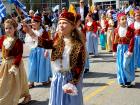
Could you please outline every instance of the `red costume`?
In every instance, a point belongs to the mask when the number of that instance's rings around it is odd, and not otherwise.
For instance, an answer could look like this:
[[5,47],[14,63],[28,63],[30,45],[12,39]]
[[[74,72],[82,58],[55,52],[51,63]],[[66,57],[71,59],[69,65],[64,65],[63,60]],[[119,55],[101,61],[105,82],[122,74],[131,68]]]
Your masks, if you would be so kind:
[[115,35],[114,34],[113,45],[113,52],[116,52],[117,50],[117,45],[120,44],[129,44],[129,48],[128,48],[130,52],[133,52],[134,44],[134,32],[132,28],[128,27],[127,30],[126,36],[124,37],[120,37],[118,33],[118,28],[116,28],[114,33]]
[[87,26],[89,25],[85,24],[84,30],[89,31],[93,31],[95,34],[97,32],[99,24],[95,21],[93,21],[91,26]]
[[1,44],[0,48],[2,49],[2,58],[7,59],[10,57],[13,57],[14,59],[13,64],[17,66],[18,66],[21,60],[23,52],[23,44],[21,40],[19,39],[15,39],[14,43],[13,41],[13,46],[12,44],[10,51],[9,49],[5,49],[5,48],[2,44],[4,40],[4,38],[5,40],[7,36],[3,35],[5,36],[2,36],[0,40]]
[[134,29],[134,35],[140,36],[140,29],[135,29],[134,27],[134,23],[129,26],[133,29]]

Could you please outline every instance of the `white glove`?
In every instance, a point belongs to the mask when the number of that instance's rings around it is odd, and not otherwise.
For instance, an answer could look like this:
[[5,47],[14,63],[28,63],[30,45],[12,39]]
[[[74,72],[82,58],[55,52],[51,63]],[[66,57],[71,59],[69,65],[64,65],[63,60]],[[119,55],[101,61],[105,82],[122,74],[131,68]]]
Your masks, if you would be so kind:
[[116,56],[116,52],[113,52],[112,56],[113,55],[114,58]]
[[132,56],[133,53],[129,51],[126,51],[124,55],[126,57]]
[[132,56],[133,53],[129,51],[127,53],[128,56]]
[[12,74],[17,75],[17,70],[18,68],[14,65],[12,65],[8,72],[10,73],[8,74]]
[[65,94],[66,93],[73,96],[78,94],[78,90],[77,90],[76,86],[70,83],[68,83],[66,84],[61,88],[64,90]]

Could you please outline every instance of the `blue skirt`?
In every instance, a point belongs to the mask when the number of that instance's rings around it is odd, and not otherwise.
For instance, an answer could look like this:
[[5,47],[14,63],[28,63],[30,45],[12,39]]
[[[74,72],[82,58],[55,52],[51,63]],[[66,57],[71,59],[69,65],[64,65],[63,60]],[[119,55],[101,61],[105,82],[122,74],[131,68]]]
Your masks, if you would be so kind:
[[84,67],[85,69],[89,69],[89,58],[87,56],[86,61]]
[[49,105],[83,105],[83,101],[82,88],[82,78],[81,76],[81,81],[77,84],[76,85],[76,86],[78,90],[78,95],[72,96],[63,92],[62,87],[63,85],[67,84],[70,79],[71,81],[72,76],[71,73],[67,72],[69,73],[64,74],[57,72],[56,71],[53,75],[52,81],[51,83],[50,94]]
[[140,36],[136,36],[135,39],[134,52],[134,57],[135,65],[135,69],[140,68],[140,58],[139,60],[140,54]]
[[106,35],[104,34],[100,34],[100,44],[102,49],[105,49],[106,47]]
[[118,44],[117,49],[117,60],[116,58],[117,64],[117,77],[119,84],[124,84],[124,86],[126,82],[130,82],[134,81],[135,77],[134,64],[134,55],[127,57],[125,57],[125,54],[128,50],[128,44]]
[[29,67],[28,65],[29,69],[28,71],[29,73],[28,78],[30,82],[45,82],[49,81],[49,79],[52,75],[51,65],[50,61],[50,57],[49,55],[46,59],[44,56],[45,49],[44,48],[40,48],[38,47],[33,49],[32,49],[29,56]]
[[86,38],[87,42],[86,40],[86,46],[88,54],[90,53],[94,53],[94,45],[93,41],[94,39],[92,34],[94,33],[92,32],[86,32]]
[[96,56],[98,56],[98,39],[97,34],[95,34],[96,36],[97,37],[93,36],[93,54]]

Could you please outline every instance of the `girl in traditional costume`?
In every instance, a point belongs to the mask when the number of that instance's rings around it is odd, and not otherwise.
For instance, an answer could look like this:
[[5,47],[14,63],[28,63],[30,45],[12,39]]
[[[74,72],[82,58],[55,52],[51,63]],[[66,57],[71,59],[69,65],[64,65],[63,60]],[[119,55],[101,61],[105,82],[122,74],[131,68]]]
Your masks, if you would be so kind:
[[97,34],[98,24],[94,19],[93,14],[89,12],[86,18],[87,19],[87,23],[85,25],[84,29],[86,32],[86,46],[88,54],[93,54],[94,56],[98,56],[98,35]]
[[53,40],[45,40],[41,37],[37,37],[33,31],[29,28],[28,29],[28,25],[24,23],[24,30],[33,38],[37,41],[38,41],[38,45],[39,47],[43,47],[48,49],[52,49],[51,62],[52,66],[53,74],[50,91],[50,96],[49,105],[83,105],[82,85],[82,77],[84,68],[86,52],[85,47],[84,41],[82,40],[82,36],[80,32],[75,28],[75,23],[74,25],[75,19],[74,14],[70,12],[65,12],[61,14],[60,15],[58,23],[58,33]]
[[112,14],[110,13],[107,14],[108,19],[108,23],[107,34],[107,42],[106,49],[108,52],[112,52],[112,39],[114,35],[114,22],[112,18]]
[[101,29],[100,30],[100,41],[101,49],[104,50],[106,49],[106,42],[107,38],[106,34],[108,26],[108,22],[106,18],[105,14],[102,14],[101,16],[100,25]]
[[124,13],[120,13],[118,16],[118,23],[119,23],[117,28],[115,30],[115,34],[113,42],[113,53],[114,51],[113,55],[114,55],[116,51],[117,56],[116,54],[117,70],[117,78],[120,85],[124,87],[124,86],[129,87],[130,87],[132,82],[133,82],[135,78],[134,63],[133,49],[134,47],[134,34],[133,29],[127,26],[127,19],[125,14]]
[[23,104],[27,104],[31,99],[31,97],[29,93],[28,83],[25,70],[24,65],[22,58],[23,48],[23,44],[20,39],[19,40],[16,33],[17,31],[17,23],[12,19],[7,19],[4,24],[5,26],[5,33],[7,34],[2,37],[4,38],[1,38],[2,42],[2,63],[0,67],[0,105],[17,105],[20,98],[25,97],[23,102],[21,103]]
[[[29,56],[29,63],[28,67],[29,71],[28,69],[29,74],[28,79],[30,81],[29,88],[31,88],[35,86],[34,82],[41,83],[43,84],[41,85],[49,85],[50,81],[50,78],[52,75],[50,60],[50,55],[49,51],[43,48],[37,47],[37,43],[27,34],[25,39],[26,45],[30,47],[31,48]],[[40,14],[35,14],[32,18],[31,23],[32,21],[31,26],[32,24],[32,30],[37,36],[41,36],[44,40],[48,40],[50,39],[47,31],[45,31],[41,25],[41,16],[38,15]]]
[[140,54],[140,10],[136,10],[138,11],[135,11],[135,22],[129,26],[132,27],[134,29],[135,39],[134,52],[134,60],[135,70],[138,68],[140,68],[140,58],[139,60]]

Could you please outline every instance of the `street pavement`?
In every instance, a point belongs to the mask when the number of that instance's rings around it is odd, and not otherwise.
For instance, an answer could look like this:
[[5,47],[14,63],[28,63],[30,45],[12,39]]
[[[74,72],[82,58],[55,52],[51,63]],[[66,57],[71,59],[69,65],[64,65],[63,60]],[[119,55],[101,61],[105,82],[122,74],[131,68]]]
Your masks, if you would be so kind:
[[[83,85],[83,89],[84,105],[140,105],[140,69],[137,70],[136,74],[136,78],[133,84],[134,86],[131,88],[123,88],[118,85],[116,78],[116,67],[115,58],[112,57],[112,53],[108,53],[104,50],[100,50],[99,48],[99,55],[98,57],[90,56],[90,69],[88,73],[84,74]],[[48,105],[49,98],[49,94],[50,86],[45,86],[47,87],[42,86],[40,83],[36,83],[36,87],[31,89],[30,90],[32,101],[27,105]],[[28,51],[25,47],[24,52],[24,61],[26,69],[27,71],[28,61]],[[21,99],[20,102],[22,101]]]

